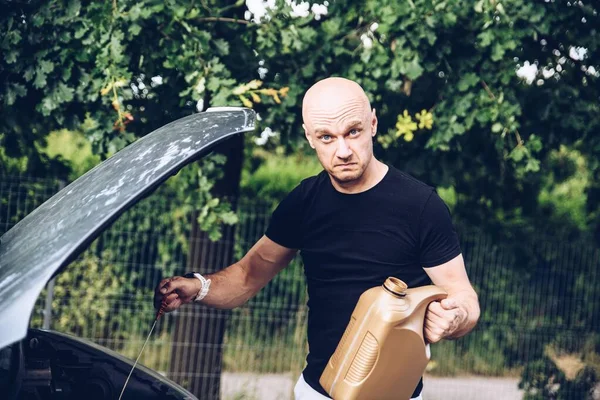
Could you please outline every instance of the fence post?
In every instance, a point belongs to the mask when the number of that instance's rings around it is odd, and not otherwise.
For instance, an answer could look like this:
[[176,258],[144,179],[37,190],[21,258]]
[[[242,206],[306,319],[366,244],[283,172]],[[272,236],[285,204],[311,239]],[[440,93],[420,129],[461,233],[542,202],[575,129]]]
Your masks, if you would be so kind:
[[[178,314],[172,338],[173,342],[173,350],[171,354],[171,376],[176,377],[179,382],[183,382],[185,387],[200,399],[209,400],[220,400],[220,392],[224,335],[231,310],[211,309],[203,306],[189,307],[192,315]],[[207,233],[201,230],[197,220],[198,212],[192,214],[192,224],[189,239],[188,262],[187,271],[194,271],[202,273],[212,273],[234,263],[235,226],[223,226],[223,237],[215,242],[210,240]],[[237,135],[215,149],[215,153],[227,155],[227,161],[223,168],[223,177],[216,182],[211,193],[222,198],[229,198],[232,202],[232,210],[236,211],[236,203],[239,196],[239,184],[241,175],[244,145],[243,135]]]

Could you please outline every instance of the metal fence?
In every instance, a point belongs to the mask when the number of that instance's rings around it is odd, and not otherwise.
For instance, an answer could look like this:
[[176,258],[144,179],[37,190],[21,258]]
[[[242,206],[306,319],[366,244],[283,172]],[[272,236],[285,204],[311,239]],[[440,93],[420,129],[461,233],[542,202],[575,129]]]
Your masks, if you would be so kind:
[[[479,293],[483,314],[478,326],[468,337],[435,345],[425,381],[425,399],[518,399],[525,395],[517,386],[522,376],[526,376],[527,399],[548,398],[592,398],[585,380],[593,383],[600,364],[600,299],[594,287],[599,283],[600,250],[590,243],[565,241],[543,235],[524,246],[498,245],[485,233],[461,228],[461,243],[471,280]],[[174,210],[174,203],[158,191],[128,211],[97,239],[88,249],[48,286],[39,298],[31,323],[32,327],[44,327],[84,337],[135,359],[153,320],[152,292],[162,277],[185,272],[201,258],[205,269],[218,270],[239,257],[262,235],[270,217],[270,206],[245,199],[237,201],[238,225],[226,228],[224,240],[214,243],[195,231],[192,215],[185,216],[189,223],[175,228],[168,217]],[[291,399],[293,383],[303,367],[306,353],[306,293],[301,261],[298,257],[246,305],[232,311],[213,310],[199,305],[190,305],[161,319],[141,359],[141,363],[164,374],[205,399],[219,396],[224,399]],[[4,232],[63,186],[62,182],[0,176],[0,233]]]

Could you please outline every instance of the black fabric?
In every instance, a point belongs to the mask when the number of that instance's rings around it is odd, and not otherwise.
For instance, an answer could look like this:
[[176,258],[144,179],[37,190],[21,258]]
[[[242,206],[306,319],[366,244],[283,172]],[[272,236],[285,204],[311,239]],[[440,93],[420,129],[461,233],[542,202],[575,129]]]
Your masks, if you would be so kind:
[[[430,280],[422,267],[433,267],[448,261],[460,254],[459,242],[451,221],[449,210],[433,188],[390,166],[383,179],[371,189],[357,194],[342,194],[334,188],[326,171],[305,180],[284,199],[273,213],[270,224],[265,234],[273,241],[285,247],[299,249],[304,263],[309,298],[308,335],[309,351],[304,377],[308,384],[323,395],[328,396],[319,383],[319,378],[342,335],[360,296],[366,289],[381,285],[389,275],[398,277],[412,287],[430,284]],[[415,391],[415,397],[421,392],[421,381]]]

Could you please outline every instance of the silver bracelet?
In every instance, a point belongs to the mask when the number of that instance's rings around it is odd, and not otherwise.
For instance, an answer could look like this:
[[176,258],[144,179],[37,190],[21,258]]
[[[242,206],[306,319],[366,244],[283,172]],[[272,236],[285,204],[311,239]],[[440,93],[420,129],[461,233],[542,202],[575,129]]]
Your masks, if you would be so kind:
[[196,296],[193,301],[196,302],[200,301],[205,298],[209,291],[211,281],[210,279],[206,279],[205,277],[198,273],[193,273],[194,277],[195,277],[201,281],[202,285],[201,289],[200,290]]

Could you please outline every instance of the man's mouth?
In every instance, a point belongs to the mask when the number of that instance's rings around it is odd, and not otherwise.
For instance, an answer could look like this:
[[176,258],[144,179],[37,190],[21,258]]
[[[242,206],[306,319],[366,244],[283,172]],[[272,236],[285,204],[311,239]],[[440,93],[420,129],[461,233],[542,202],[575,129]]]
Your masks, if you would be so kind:
[[350,163],[347,163],[335,165],[339,167],[344,167],[354,165],[356,165],[356,163],[354,162]]

